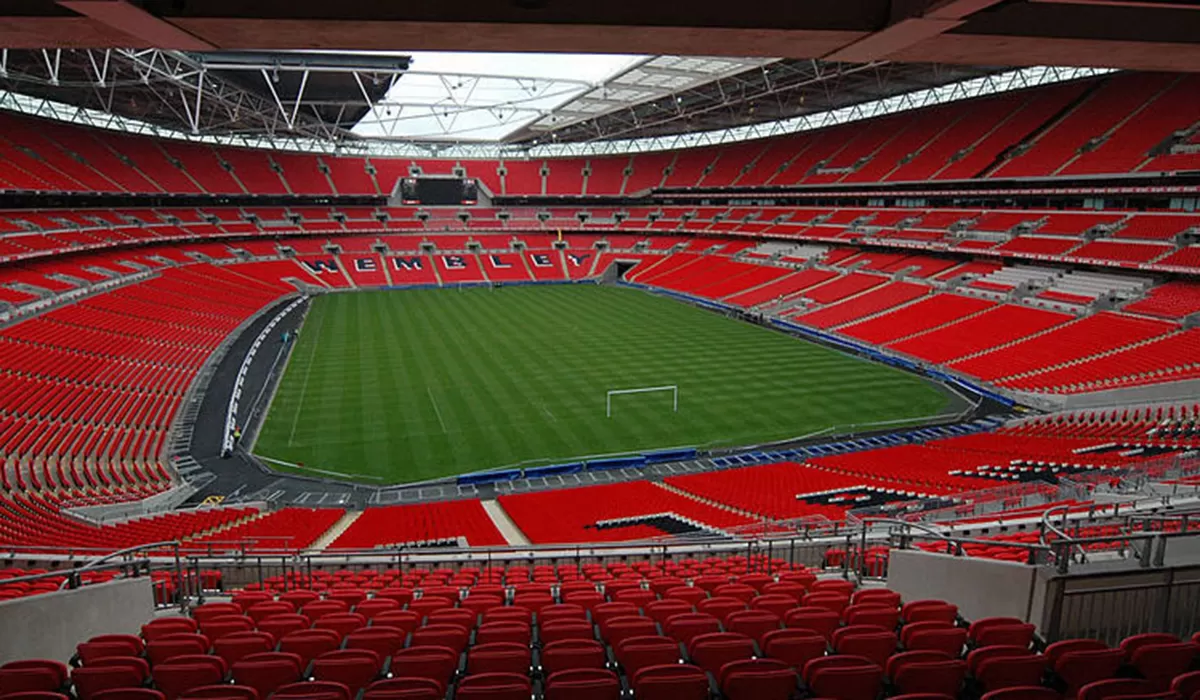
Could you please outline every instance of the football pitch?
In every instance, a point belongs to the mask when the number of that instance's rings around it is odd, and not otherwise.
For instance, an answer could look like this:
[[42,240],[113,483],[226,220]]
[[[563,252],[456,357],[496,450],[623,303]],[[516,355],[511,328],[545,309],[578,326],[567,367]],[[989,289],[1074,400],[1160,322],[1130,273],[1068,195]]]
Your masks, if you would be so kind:
[[[946,411],[954,399],[945,389],[916,376],[640,290],[591,284],[457,289],[423,289],[329,294],[314,298],[253,450],[262,457],[378,484],[412,482],[495,468],[572,461],[579,457],[679,447],[715,447],[759,444],[876,421],[917,421]],[[606,417],[607,391],[665,385],[678,386],[678,412],[671,391],[613,396],[611,417]]]

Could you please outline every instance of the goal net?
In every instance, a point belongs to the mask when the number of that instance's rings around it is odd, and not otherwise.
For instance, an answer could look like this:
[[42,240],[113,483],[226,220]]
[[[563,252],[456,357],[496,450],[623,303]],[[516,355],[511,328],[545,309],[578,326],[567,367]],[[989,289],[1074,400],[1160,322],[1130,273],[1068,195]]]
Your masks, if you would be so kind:
[[612,406],[614,396],[634,394],[641,394],[659,392],[671,392],[673,395],[673,412],[678,412],[678,389],[677,385],[668,385],[664,386],[645,387],[626,389],[609,390],[606,394],[606,417],[612,418]]

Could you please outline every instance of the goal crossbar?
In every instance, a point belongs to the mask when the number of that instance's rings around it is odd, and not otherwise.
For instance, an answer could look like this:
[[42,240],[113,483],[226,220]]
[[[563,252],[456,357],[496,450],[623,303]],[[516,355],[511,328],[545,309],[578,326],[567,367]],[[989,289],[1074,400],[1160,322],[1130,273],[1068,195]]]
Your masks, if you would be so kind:
[[678,385],[665,385],[663,386],[645,387],[626,389],[609,390],[606,394],[606,417],[611,418],[612,406],[612,399],[614,395],[635,394],[669,391],[673,392],[673,411],[678,413]]

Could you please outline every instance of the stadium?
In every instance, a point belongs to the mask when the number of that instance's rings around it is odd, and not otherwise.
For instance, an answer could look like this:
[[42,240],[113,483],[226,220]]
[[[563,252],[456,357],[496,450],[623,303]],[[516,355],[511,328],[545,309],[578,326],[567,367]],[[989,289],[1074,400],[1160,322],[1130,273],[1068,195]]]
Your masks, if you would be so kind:
[[1090,0],[863,0],[788,10],[775,3],[577,6],[545,0],[418,7],[58,0],[0,9],[0,195],[0,630],[0,700],[571,700],[1104,700],[1200,700],[1200,14],[1191,3]]

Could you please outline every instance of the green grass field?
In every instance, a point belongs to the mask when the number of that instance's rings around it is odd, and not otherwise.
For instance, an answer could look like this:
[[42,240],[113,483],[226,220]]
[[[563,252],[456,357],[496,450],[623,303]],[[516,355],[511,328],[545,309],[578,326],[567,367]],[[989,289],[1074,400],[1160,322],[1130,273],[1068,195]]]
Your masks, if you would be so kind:
[[[358,477],[373,483],[404,483],[518,464],[559,462],[582,456],[685,446],[734,446],[781,440],[836,426],[921,418],[944,412],[952,399],[943,389],[918,377],[668,299],[630,288],[573,285],[342,293],[315,298],[253,451],[261,456]],[[613,397],[613,418],[604,416],[607,390],[678,384],[680,410],[673,414],[669,392]]]

